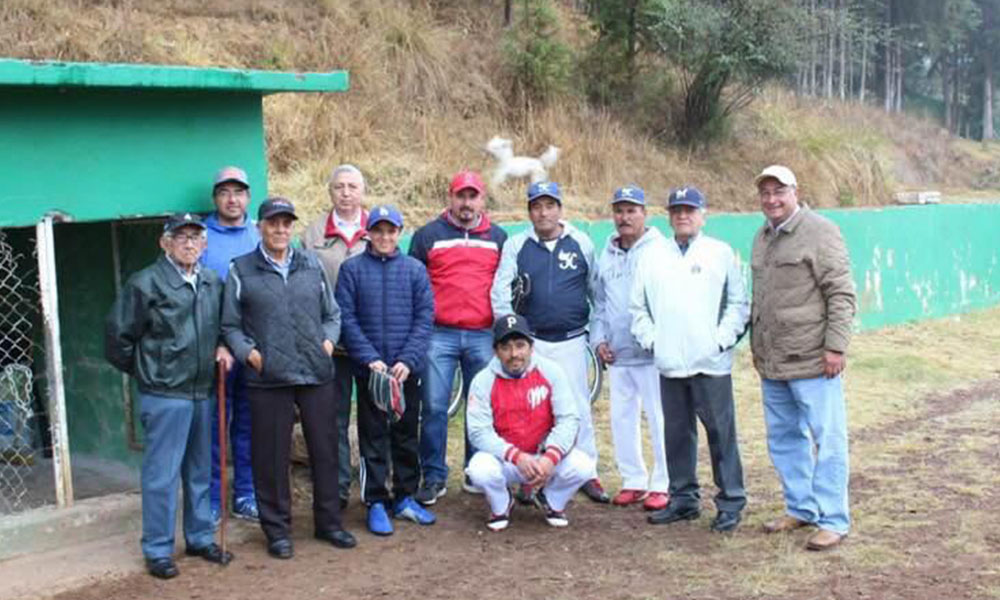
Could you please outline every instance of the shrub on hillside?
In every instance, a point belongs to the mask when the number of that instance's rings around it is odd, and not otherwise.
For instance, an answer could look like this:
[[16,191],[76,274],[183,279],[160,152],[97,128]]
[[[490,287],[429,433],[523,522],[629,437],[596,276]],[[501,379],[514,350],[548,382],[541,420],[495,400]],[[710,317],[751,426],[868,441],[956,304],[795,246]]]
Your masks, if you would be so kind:
[[504,35],[503,46],[504,63],[511,78],[510,92],[513,100],[522,106],[549,100],[567,91],[572,72],[573,63],[570,48],[557,38],[559,20],[550,0],[521,0],[514,24]]

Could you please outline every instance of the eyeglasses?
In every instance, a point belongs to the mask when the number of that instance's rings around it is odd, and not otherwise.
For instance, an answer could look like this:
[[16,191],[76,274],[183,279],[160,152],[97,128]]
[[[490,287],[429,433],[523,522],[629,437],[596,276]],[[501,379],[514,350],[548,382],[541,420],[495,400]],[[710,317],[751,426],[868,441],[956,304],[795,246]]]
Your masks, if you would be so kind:
[[200,234],[177,234],[170,236],[174,241],[181,244],[190,243],[196,243],[202,240],[203,236]]

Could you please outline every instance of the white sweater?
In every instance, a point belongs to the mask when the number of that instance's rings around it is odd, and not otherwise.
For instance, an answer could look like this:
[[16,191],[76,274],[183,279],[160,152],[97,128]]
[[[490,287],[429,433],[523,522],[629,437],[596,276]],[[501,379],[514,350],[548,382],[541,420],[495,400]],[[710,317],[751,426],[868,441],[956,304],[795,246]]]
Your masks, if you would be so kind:
[[684,255],[673,238],[657,245],[644,255],[635,272],[630,298],[630,311],[632,315],[632,333],[642,347],[653,352],[656,367],[665,378],[681,378],[702,374],[718,376],[730,374],[732,366],[732,348],[745,332],[749,317],[749,305],[739,264],[732,249],[722,241],[700,234],[690,242]]

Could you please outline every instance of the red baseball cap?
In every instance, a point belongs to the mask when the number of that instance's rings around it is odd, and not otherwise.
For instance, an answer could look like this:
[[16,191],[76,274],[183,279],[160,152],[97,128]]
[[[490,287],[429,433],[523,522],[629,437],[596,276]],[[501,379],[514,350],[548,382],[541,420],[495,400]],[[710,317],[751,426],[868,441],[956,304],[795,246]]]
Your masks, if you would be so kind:
[[483,193],[485,189],[485,185],[481,177],[477,172],[471,171],[461,171],[453,177],[449,189],[449,194],[455,194],[462,190],[470,188],[475,189],[479,194]]

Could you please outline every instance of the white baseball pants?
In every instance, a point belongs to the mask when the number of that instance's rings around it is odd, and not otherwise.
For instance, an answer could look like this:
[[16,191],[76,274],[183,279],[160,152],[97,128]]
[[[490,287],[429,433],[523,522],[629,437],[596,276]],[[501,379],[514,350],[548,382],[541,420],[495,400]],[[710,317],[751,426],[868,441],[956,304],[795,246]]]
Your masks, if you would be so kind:
[[[611,431],[616,463],[621,476],[623,489],[645,490],[667,493],[669,489],[669,481],[664,440],[664,420],[660,395],[659,374],[655,366],[651,364],[635,366],[609,366],[610,408]],[[640,412],[644,412],[649,429],[653,451],[654,469],[650,480],[643,456],[640,420]]]
[[563,369],[571,385],[577,401],[577,408],[580,419],[580,426],[575,446],[593,460],[596,466],[598,455],[592,418],[587,371],[587,335],[581,335],[563,342],[547,342],[536,338],[533,349],[544,357],[554,361]]
[[[472,457],[465,471],[474,485],[483,490],[492,513],[496,515],[503,513],[508,507],[510,500],[509,485],[525,483],[524,479],[516,466],[493,455],[479,450]],[[583,484],[597,476],[593,460],[578,449],[572,449],[556,466],[553,474],[543,489],[550,508],[560,511],[564,509],[572,497]]]

